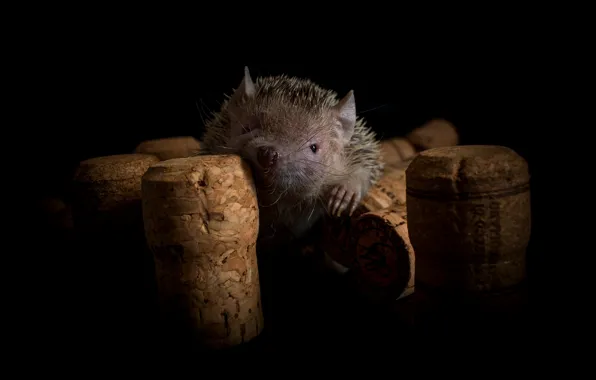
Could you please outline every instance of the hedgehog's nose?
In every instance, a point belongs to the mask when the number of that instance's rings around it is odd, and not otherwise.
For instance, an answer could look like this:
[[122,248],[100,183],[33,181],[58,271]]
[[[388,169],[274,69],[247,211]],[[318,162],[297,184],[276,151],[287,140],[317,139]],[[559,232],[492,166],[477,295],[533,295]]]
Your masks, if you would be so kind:
[[279,155],[277,151],[270,147],[260,147],[258,150],[257,157],[259,164],[264,168],[269,168],[273,167],[276,163],[278,159]]

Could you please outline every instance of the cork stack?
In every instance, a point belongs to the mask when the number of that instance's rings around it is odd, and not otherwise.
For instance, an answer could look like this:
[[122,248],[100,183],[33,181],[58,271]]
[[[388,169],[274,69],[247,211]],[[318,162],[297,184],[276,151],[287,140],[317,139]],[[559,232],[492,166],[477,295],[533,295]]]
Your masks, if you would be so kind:
[[422,287],[430,293],[454,299],[480,300],[484,297],[509,291],[522,284],[525,278],[526,259],[525,254],[530,235],[530,199],[528,167],[525,160],[509,148],[498,146],[458,146],[431,149],[420,153],[412,162],[406,171],[409,236],[416,253],[416,287]]
[[[82,280],[78,285],[83,293],[88,293],[86,297],[91,304],[95,314],[105,313],[106,317],[125,322],[125,319],[139,313],[146,320],[152,304],[154,288],[153,262],[146,245],[143,227],[141,197],[141,178],[148,168],[159,161],[156,156],[144,154],[125,154],[93,158],[80,162],[73,179],[73,191],[72,220],[78,247]],[[95,295],[90,295],[92,290],[96,291]],[[139,319],[134,324],[139,325]]]
[[180,158],[189,157],[197,154],[200,150],[200,141],[191,136],[180,136],[176,137],[173,137],[149,140],[141,142],[135,149],[135,153],[139,153],[152,154],[156,156],[161,160],[166,160],[176,158]]
[[210,350],[231,347],[247,342],[258,336],[263,328],[263,321],[256,251],[256,241],[259,227],[257,198],[250,169],[240,157],[234,155],[206,156],[171,159],[152,166],[143,177],[143,212],[147,242],[154,254],[160,306],[169,326],[181,328],[180,334],[189,338],[201,348]]

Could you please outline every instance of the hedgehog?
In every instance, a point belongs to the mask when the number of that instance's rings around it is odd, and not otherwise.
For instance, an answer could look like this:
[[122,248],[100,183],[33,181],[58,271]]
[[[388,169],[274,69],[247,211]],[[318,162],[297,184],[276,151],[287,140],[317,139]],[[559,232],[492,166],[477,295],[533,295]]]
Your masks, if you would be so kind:
[[259,205],[259,240],[281,236],[297,239],[305,236],[322,216],[338,217],[352,214],[368,191],[378,180],[384,171],[380,154],[380,146],[375,133],[356,112],[354,90],[350,91],[340,99],[335,91],[321,87],[309,79],[282,75],[263,77],[252,80],[248,67],[244,67],[244,78],[231,95],[226,95],[219,111],[213,113],[205,125],[200,154],[237,154],[248,162],[253,172]]

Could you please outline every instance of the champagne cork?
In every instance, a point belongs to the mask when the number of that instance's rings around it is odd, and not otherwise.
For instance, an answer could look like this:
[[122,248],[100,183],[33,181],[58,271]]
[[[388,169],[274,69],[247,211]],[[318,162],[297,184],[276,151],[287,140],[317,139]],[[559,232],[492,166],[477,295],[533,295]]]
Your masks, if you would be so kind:
[[403,216],[404,208],[398,206],[363,214],[359,217],[354,227],[355,253],[354,268],[360,291],[366,294],[369,298],[382,301],[397,300],[414,293],[415,258],[413,248],[410,243],[407,224]]
[[479,295],[503,290],[520,284],[525,278],[526,259],[525,254],[530,235],[530,196],[528,166],[525,160],[508,147],[496,146],[470,145],[430,149],[420,153],[412,162],[406,171],[407,185],[407,199],[409,235],[417,257],[416,284],[430,290],[456,295]]
[[405,173],[407,167],[410,161],[405,161],[390,167],[386,167],[383,175],[379,181],[369,190],[352,216],[348,217],[332,218],[325,218],[324,223],[323,248],[327,258],[332,266],[338,264],[340,273],[344,273],[354,265],[355,253],[354,248],[356,243],[353,232],[354,224],[359,216],[365,213],[389,208],[393,206],[399,206],[402,210],[402,217],[406,217],[405,208],[406,196]]
[[249,341],[258,336],[263,328],[259,274],[256,255],[256,242],[259,226],[259,215],[256,194],[249,166],[237,155],[206,155],[163,161],[151,167],[143,177],[143,211],[147,241],[154,255],[159,299],[160,306],[169,323],[182,329],[181,334],[188,336],[203,349],[211,350],[235,346]]
[[144,141],[137,146],[135,150],[136,153],[144,153],[156,155],[161,160],[166,160],[174,158],[183,158],[195,155],[200,151],[200,141],[191,136],[182,136],[180,137],[174,137],[150,140]]
[[446,120],[442,119],[433,119],[423,125],[411,131],[406,137],[413,145],[417,151],[421,151],[435,148],[453,146],[458,145],[459,141],[458,133],[453,124]]
[[[94,299],[90,294],[86,295],[94,305],[95,313],[104,312],[119,320],[124,316],[128,316],[138,313],[145,317],[147,308],[151,307],[154,296],[154,278],[152,257],[147,249],[143,228],[141,194],[141,178],[148,168],[160,160],[155,156],[143,154],[124,154],[92,158],[81,162],[76,170],[73,180],[72,222],[74,229],[81,260],[91,260],[89,267],[79,262],[80,267],[85,267],[85,290],[91,290],[88,288],[96,285],[97,297],[105,302],[106,308],[101,308],[100,299]],[[93,279],[91,274],[96,274],[97,278]]]

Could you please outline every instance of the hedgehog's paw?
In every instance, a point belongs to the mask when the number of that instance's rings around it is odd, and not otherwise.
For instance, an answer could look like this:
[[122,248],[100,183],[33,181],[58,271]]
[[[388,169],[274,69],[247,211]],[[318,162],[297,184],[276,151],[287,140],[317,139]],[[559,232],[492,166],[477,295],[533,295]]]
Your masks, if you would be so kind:
[[352,215],[362,198],[362,191],[360,185],[353,183],[348,183],[335,186],[331,189],[327,207],[331,215],[339,217],[344,211],[348,211],[348,215]]

